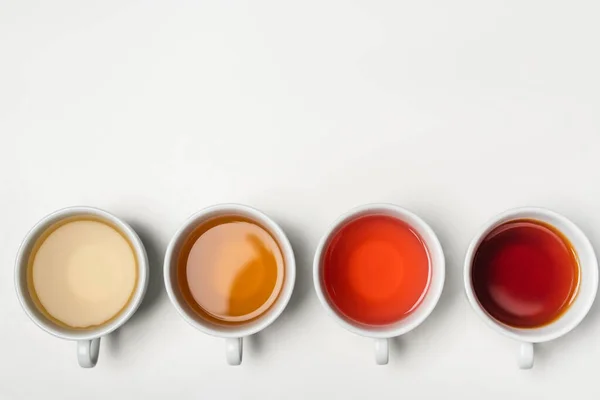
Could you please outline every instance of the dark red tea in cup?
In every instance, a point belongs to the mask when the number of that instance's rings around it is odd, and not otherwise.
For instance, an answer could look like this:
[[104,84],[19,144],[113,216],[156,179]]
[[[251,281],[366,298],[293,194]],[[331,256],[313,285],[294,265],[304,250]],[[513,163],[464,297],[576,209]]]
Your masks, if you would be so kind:
[[326,292],[333,306],[343,315],[355,322],[368,325],[388,325],[403,319],[419,306],[427,291],[431,275],[430,259],[426,245],[418,234],[411,226],[396,218],[383,215],[370,215],[360,217],[345,224],[333,235],[324,252],[323,265],[323,281]]
[[516,328],[537,328],[553,322],[567,310],[576,297],[580,280],[580,270],[577,254],[568,239],[556,228],[541,221],[526,219],[520,219],[507,222],[493,229],[480,244],[474,256],[471,273],[473,288],[478,301],[490,316],[501,323]]

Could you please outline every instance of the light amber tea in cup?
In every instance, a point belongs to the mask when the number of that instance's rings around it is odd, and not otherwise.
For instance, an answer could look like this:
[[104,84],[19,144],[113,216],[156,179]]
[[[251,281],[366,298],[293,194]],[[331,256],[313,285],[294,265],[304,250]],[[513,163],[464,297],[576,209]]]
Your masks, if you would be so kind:
[[87,216],[67,218],[53,225],[44,232],[36,242],[28,259],[27,278],[28,289],[37,308],[48,318],[60,326],[78,329],[92,328],[103,325],[117,316],[128,304],[136,287],[137,279],[137,261],[133,247],[123,233],[107,222],[95,217]]
[[192,231],[184,241],[177,259],[177,283],[186,303],[201,317],[213,323],[225,325],[238,325],[254,320],[268,311],[278,298],[284,282],[284,259],[279,245],[270,232],[256,222],[244,217],[234,216],[222,216],[203,222]]

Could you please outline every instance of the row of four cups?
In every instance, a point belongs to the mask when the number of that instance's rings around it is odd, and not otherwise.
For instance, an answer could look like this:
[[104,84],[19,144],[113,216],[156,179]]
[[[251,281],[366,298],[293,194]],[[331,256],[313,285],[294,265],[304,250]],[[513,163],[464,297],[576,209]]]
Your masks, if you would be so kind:
[[[141,304],[148,283],[148,262],[143,244],[132,228],[122,220],[107,212],[90,207],[76,207],[60,210],[42,219],[27,235],[17,256],[15,281],[18,296],[25,311],[38,326],[60,338],[77,341],[77,355],[81,367],[93,367],[97,362],[101,338],[124,324]],[[466,256],[464,281],[468,299],[477,313],[494,329],[521,342],[518,361],[521,368],[533,366],[533,343],[551,340],[567,333],[585,317],[595,298],[598,276],[597,260],[589,240],[576,225],[557,213],[539,208],[520,208],[500,214],[485,225],[472,241]],[[282,313],[291,296],[295,280],[295,260],[292,248],[283,230],[268,216],[250,207],[229,204],[210,207],[192,216],[175,234],[168,247],[164,265],[165,284],[170,300],[186,321],[203,332],[225,338],[227,362],[233,366],[241,363],[243,338],[265,329]],[[443,250],[433,230],[418,216],[398,206],[386,204],[372,204],[356,208],[341,216],[321,239],[314,260],[314,284],[319,299],[330,315],[349,331],[375,339],[375,359],[378,364],[388,363],[388,340],[414,329],[428,317],[438,302],[444,285],[445,265]]]

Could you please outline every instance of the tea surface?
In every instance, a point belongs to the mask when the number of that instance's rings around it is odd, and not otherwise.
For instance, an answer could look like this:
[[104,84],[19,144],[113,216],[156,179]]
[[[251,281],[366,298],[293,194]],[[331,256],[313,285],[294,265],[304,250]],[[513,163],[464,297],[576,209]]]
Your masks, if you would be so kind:
[[329,297],[339,311],[349,319],[361,324],[374,325],[385,325],[399,321],[411,313],[421,302],[429,286],[431,272],[428,251],[420,236],[407,224],[392,217],[381,215],[371,215],[358,218],[346,224],[333,236],[327,246],[323,262],[323,282]]
[[28,271],[28,286],[37,307],[46,315],[57,323],[73,328],[88,328],[104,324],[119,313],[128,303],[136,286],[137,276],[137,262],[133,248],[124,235],[114,227],[100,220],[83,218],[73,218],[60,222],[47,230],[37,242],[30,257]]
[[514,220],[495,228],[482,242],[476,252],[472,267],[472,282],[477,299],[490,316],[502,323],[516,328],[535,328],[554,322],[570,305],[576,296],[580,278],[578,258],[569,241],[555,228],[540,221],[530,220]]
[[254,221],[236,216],[228,216],[211,219],[197,227],[186,239],[179,256],[177,273],[180,289],[190,307],[202,317],[216,323],[225,324],[240,324],[257,318],[269,309],[276,300],[282,287],[284,278],[284,259],[278,243],[268,231]]

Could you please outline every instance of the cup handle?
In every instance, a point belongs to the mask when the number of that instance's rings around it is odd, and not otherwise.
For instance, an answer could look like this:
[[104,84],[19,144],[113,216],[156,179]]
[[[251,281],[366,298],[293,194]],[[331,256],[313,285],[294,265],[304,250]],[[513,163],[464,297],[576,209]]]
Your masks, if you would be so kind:
[[375,339],[374,347],[375,353],[375,360],[377,365],[387,365],[389,360],[389,346],[388,339]]
[[243,343],[242,338],[226,338],[226,359],[228,364],[233,366],[240,365],[242,361]]
[[520,369],[531,369],[534,364],[534,347],[533,343],[527,342],[523,342],[520,344],[520,348],[518,356],[518,364]]
[[89,340],[81,340],[77,342],[77,356],[79,365],[83,368],[91,368],[95,366],[98,360],[99,354],[100,342],[101,338],[96,338]]

